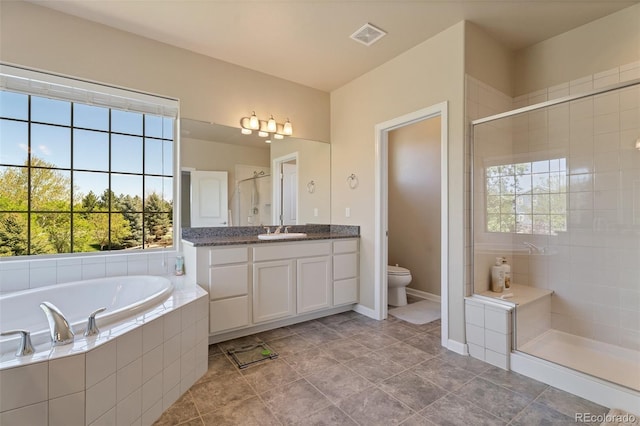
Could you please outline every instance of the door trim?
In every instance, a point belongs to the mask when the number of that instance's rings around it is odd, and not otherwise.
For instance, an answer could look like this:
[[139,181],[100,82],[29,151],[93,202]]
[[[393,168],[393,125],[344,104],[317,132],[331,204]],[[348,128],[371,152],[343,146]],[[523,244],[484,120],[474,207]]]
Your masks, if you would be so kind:
[[388,133],[392,130],[430,118],[441,117],[441,127],[440,131],[441,143],[441,291],[441,340],[442,346],[448,346],[448,230],[448,101],[439,103],[375,125],[375,228],[374,257],[375,261],[374,282],[374,315],[377,320],[387,319],[387,304],[388,290],[387,286],[388,224]]

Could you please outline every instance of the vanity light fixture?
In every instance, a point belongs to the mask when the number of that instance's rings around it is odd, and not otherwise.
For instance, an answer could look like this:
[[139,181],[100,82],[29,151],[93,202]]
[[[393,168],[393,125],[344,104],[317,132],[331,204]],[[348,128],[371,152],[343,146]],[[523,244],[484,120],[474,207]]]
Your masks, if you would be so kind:
[[254,130],[255,130],[259,129],[260,125],[259,121],[255,113],[255,111],[253,111],[252,115],[249,117],[248,128]]
[[276,122],[272,115],[271,115],[267,123],[267,128],[268,132],[272,133],[276,132],[277,128]]
[[284,124],[282,133],[289,136],[292,135],[292,126],[290,121],[288,117],[287,120]]
[[241,129],[241,134],[250,135],[254,130],[258,130],[258,136],[266,138],[270,136],[274,139],[282,139],[286,136],[290,136],[293,134],[292,125],[288,117],[285,124],[277,123],[272,114],[268,120],[261,120],[256,116],[255,111],[248,117],[243,117],[240,119]]

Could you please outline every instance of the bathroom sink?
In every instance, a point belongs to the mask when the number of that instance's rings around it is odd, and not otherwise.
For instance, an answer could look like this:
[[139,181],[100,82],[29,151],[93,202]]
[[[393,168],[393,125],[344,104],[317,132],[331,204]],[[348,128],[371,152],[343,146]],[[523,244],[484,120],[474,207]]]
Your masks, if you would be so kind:
[[260,234],[258,235],[258,239],[265,240],[276,240],[287,239],[302,238],[307,237],[306,233],[273,233],[269,234]]

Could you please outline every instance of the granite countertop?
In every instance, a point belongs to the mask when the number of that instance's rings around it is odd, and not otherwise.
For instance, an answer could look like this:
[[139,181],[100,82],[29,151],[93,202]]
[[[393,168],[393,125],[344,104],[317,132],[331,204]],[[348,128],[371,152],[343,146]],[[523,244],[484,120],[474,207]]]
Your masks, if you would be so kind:
[[[350,238],[359,238],[359,226],[329,225],[298,225],[291,226],[290,232],[301,233],[306,233],[307,237],[270,240],[264,240],[258,239],[258,235],[265,232],[263,227],[259,226],[249,227],[242,227],[184,228],[182,234],[182,241],[196,247],[234,245],[251,244],[267,244],[287,242]],[[271,226],[272,230],[276,227]]]

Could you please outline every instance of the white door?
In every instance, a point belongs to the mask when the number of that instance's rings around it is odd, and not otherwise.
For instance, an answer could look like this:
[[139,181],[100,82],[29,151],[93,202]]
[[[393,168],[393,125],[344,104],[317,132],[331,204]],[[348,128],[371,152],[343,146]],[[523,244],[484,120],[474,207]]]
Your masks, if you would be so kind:
[[332,307],[331,257],[327,256],[320,257],[297,259],[296,265],[297,277],[296,287],[297,289],[297,313],[299,314]]
[[297,225],[297,164],[295,163],[282,163],[282,225]]
[[191,171],[191,227],[205,227],[228,226],[228,173],[225,171]]
[[253,268],[253,322],[256,323],[287,317],[295,314],[296,310],[295,301],[295,285],[294,264],[292,260],[279,260],[281,261],[262,262],[254,263]]

